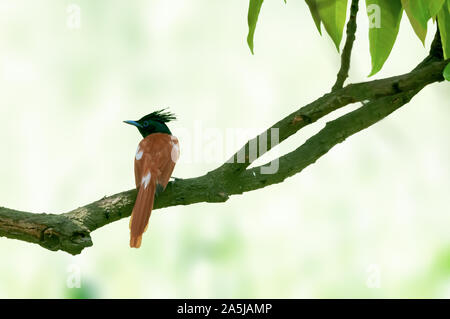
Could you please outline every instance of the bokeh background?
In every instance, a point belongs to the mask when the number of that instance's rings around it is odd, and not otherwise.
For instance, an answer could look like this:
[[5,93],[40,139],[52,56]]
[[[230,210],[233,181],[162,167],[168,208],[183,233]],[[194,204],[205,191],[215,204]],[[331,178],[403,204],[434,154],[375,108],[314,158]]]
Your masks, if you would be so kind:
[[[24,211],[62,213],[109,195],[134,187],[133,158],[140,134],[121,121],[140,117],[158,108],[169,107],[180,118],[170,126],[180,140],[182,155],[173,175],[183,178],[199,176],[221,164],[202,155],[188,159],[196,142],[200,149],[212,144],[210,132],[193,138],[195,127],[223,132],[240,128],[261,131],[286,115],[326,93],[332,85],[341,60],[327,34],[320,38],[304,1],[265,0],[255,37],[255,56],[251,55],[246,44],[248,1],[159,0],[111,1],[0,0],[0,177],[0,205]],[[94,245],[76,256],[46,250],[36,245],[0,237],[0,298],[158,298],[347,297],[450,297],[450,167],[449,84],[443,83],[428,86],[412,102],[383,121],[340,144],[313,165],[283,183],[231,198],[227,203],[180,206],[154,211],[141,250],[128,248],[128,219],[116,222],[92,233]],[[398,41],[388,62],[375,78],[407,73],[426,55],[436,27],[431,24],[426,49],[415,36],[405,15]],[[365,7],[360,15],[350,81],[367,80],[370,68]],[[292,150],[331,119],[357,105],[331,115],[289,139],[259,162]],[[71,3],[80,8],[80,26],[74,28],[70,21]],[[80,275],[81,288],[69,288],[72,278]],[[219,143],[224,158],[232,153]]]

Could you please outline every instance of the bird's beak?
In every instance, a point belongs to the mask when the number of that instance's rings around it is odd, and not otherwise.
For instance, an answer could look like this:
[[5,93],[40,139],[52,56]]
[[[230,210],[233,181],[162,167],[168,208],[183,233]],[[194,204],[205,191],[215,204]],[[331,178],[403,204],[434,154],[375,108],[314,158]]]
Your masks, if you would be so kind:
[[139,123],[135,121],[125,121],[123,122],[137,127],[139,128],[142,128],[142,125]]

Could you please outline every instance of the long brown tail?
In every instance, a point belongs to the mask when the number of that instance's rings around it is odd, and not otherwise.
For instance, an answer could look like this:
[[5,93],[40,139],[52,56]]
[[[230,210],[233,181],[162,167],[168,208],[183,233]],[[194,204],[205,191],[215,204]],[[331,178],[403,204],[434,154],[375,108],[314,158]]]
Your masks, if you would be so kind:
[[139,248],[141,245],[142,237],[143,233],[147,230],[149,219],[153,208],[155,192],[156,188],[156,183],[153,177],[148,183],[140,186],[135,204],[131,215],[130,224],[130,247],[135,248]]

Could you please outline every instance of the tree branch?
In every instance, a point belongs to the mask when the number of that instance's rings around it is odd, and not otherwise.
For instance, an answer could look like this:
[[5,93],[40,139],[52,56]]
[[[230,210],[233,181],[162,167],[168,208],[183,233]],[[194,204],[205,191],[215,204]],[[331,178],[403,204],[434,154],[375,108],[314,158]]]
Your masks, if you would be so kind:
[[349,75],[351,57],[353,46],[356,36],[355,36],[357,28],[357,15],[359,8],[359,0],[352,0],[350,11],[350,15],[346,30],[346,42],[343,50],[341,56],[341,67],[338,73],[336,81],[331,91],[335,91],[342,88],[345,82]]
[[368,101],[382,97],[396,94],[402,92],[408,91],[419,87],[443,80],[442,71],[445,66],[446,62],[441,60],[439,61],[430,60],[429,63],[403,75],[377,80],[348,85],[342,89],[326,94],[320,98],[290,114],[270,127],[260,135],[249,141],[224,164],[220,169],[238,172],[246,169],[253,161],[249,158],[245,158],[244,162],[238,163],[238,153],[249,154],[251,145],[256,145],[258,150],[257,154],[260,156],[272,149],[272,145],[267,145],[267,150],[259,149],[259,141],[262,139],[270,140],[272,129],[278,128],[279,134],[279,144],[304,127],[313,123],[325,116],[338,109],[353,103]]
[[[275,174],[262,174],[261,169],[264,165],[248,169],[253,159],[246,157],[244,163],[237,163],[237,153],[226,163],[203,176],[187,179],[178,179],[168,184],[167,188],[155,201],[154,209],[178,205],[186,205],[202,202],[225,202],[231,195],[240,194],[278,183],[298,173],[324,155],[334,146],[354,134],[376,123],[407,103],[424,87],[435,82],[443,81],[442,72],[450,60],[443,61],[435,41],[428,57],[415,69],[407,74],[375,81],[352,84],[327,94],[311,103],[290,114],[241,148],[248,154],[250,142],[258,141],[266,134],[269,141],[272,127],[278,129],[280,143],[301,129],[339,108],[355,102],[364,102],[363,106],[326,124],[324,128],[295,150],[279,158],[279,167]],[[38,244],[52,251],[60,250],[73,254],[79,254],[83,249],[92,245],[91,232],[105,225],[123,218],[130,216],[136,196],[136,190],[129,190],[102,199],[64,214],[36,214],[0,207],[0,236]],[[261,156],[276,145],[268,145],[266,150],[258,150],[257,155]]]

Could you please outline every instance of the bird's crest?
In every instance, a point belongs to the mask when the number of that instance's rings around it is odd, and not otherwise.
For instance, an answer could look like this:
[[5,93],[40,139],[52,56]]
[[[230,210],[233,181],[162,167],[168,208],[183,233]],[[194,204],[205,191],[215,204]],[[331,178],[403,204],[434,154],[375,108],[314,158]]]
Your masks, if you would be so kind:
[[166,111],[167,109],[168,108],[156,111],[155,111],[145,116],[138,121],[152,120],[155,121],[162,123],[166,123],[171,121],[176,120],[176,115],[168,111]]

